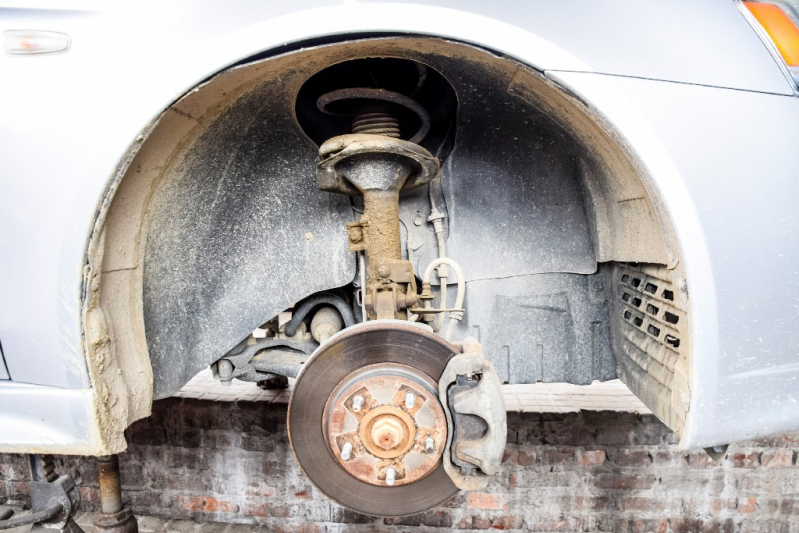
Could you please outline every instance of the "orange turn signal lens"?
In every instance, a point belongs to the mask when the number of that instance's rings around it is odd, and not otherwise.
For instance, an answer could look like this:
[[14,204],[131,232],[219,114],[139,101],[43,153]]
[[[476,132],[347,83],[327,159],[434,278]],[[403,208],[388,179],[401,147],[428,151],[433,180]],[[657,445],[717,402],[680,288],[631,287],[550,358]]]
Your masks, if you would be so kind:
[[799,67],[799,29],[780,7],[772,4],[744,1],[743,3],[769,36],[789,67]]

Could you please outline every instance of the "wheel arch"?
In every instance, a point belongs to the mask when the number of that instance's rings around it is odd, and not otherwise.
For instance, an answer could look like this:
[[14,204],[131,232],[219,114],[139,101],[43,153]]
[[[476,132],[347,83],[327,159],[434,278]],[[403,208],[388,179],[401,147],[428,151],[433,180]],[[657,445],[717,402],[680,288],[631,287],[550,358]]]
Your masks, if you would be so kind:
[[[233,68],[222,68],[186,92],[183,97],[166,105],[160,115],[146,126],[126,154],[106,192],[87,246],[82,322],[83,334],[93,384],[97,392],[96,408],[103,430],[103,450],[113,453],[124,448],[123,430],[132,422],[149,414],[153,396],[153,367],[149,356],[142,312],[142,280],[144,245],[149,205],[157,188],[156,184],[202,134],[205,126],[229,104],[258,84],[269,71],[269,59],[252,62],[238,60]],[[671,213],[660,193],[656,175],[651,174],[628,144],[604,118],[600,110],[540,73],[524,72],[525,80],[509,87],[520,98],[556,114],[574,112],[558,106],[571,105],[579,107],[583,127],[594,130],[595,138],[588,140],[607,152],[601,159],[606,168],[586,169],[586,175],[592,173],[619,177],[616,181],[584,180],[598,261],[641,261],[662,264],[669,269],[682,268],[681,253],[672,226]],[[500,49],[535,68],[535,58],[523,58],[523,47],[511,42],[493,25],[484,42],[475,44],[481,52],[497,56]],[[561,54],[578,69],[580,61],[534,36],[517,28],[513,30],[524,34],[526,44],[535,44],[547,54]],[[644,226],[631,233],[624,230],[625,220],[645,220]],[[553,100],[541,99],[541,91],[558,90],[564,98]],[[229,77],[223,89],[214,80],[223,76]],[[351,35],[329,37],[334,41],[347,41]],[[366,29],[366,20],[358,17],[353,26],[363,24]],[[407,14],[396,22],[400,26],[407,23]],[[275,52],[288,52],[285,48],[275,48]],[[438,40],[453,35],[437,35]],[[516,53],[508,53],[507,48],[515,48]],[[540,64],[548,63],[542,55]]]

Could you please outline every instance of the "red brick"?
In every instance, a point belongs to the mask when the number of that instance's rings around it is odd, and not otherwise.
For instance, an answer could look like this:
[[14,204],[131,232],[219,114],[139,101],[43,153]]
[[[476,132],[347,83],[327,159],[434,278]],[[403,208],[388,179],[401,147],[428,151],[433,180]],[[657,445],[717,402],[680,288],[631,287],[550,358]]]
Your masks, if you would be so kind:
[[568,495],[566,499],[571,499],[574,511],[601,511],[610,510],[611,506],[611,499],[606,496],[576,496]]
[[[724,510],[734,510],[736,507],[736,501],[734,500],[719,498],[715,498],[712,503],[713,505],[713,511],[716,513],[720,512]],[[696,502],[695,508],[701,507],[703,502],[701,498],[700,500]]]
[[509,530],[522,528],[523,524],[523,519],[517,515],[502,515],[491,520],[491,528],[497,530]]
[[486,530],[491,528],[491,521],[486,518],[475,516],[474,516],[461,519],[456,526],[457,529],[476,530]]
[[618,509],[625,512],[629,512],[644,513],[648,512],[661,513],[667,509],[668,505],[668,499],[662,498],[625,497],[621,497],[617,499]]
[[601,489],[623,489],[638,490],[649,489],[654,485],[655,479],[653,475],[639,475],[617,474],[608,473],[596,475],[594,485]]
[[742,452],[737,452],[728,454],[729,459],[735,468],[753,468],[759,465],[759,454],[755,452],[744,453]]
[[316,524],[290,524],[281,523],[273,525],[275,533],[321,533],[326,530],[323,527]]
[[517,451],[513,450],[506,448],[503,453],[502,462],[503,463],[509,463],[507,462],[513,463],[515,462],[516,452]]
[[753,497],[743,499],[738,499],[736,507],[739,512],[750,514],[757,510],[757,499]]
[[516,459],[517,464],[521,466],[528,466],[533,465],[536,461],[536,453],[531,451],[530,452],[526,451],[519,450]]
[[[689,467],[692,468],[701,468],[714,467],[719,463],[714,462],[706,452],[702,451],[701,452],[691,453],[687,456]],[[719,461],[723,461],[723,458],[719,460]]]
[[680,467],[687,464],[687,457],[684,452],[674,451],[657,451],[652,453],[652,459],[654,464],[660,466],[671,466]]
[[237,513],[240,507],[233,502],[222,500],[207,496],[188,496],[176,495],[173,500],[176,504],[184,509],[191,511],[217,513]]
[[469,508],[487,510],[507,510],[508,508],[507,496],[503,494],[481,493],[473,492],[467,494],[466,503]]
[[782,449],[776,449],[763,452],[760,458],[761,460],[761,464],[766,468],[784,468],[793,466],[794,458],[794,453],[792,450]]
[[269,509],[269,505],[263,502],[259,501],[251,502],[249,501],[244,503],[242,510],[242,514],[246,516],[265,517],[270,516]]
[[549,464],[569,462],[574,461],[574,451],[571,449],[546,449],[541,452],[541,460],[542,464]]
[[594,466],[603,464],[606,460],[606,452],[603,450],[594,450],[590,451],[586,450],[582,450],[577,452],[577,461],[583,466]]
[[620,466],[643,467],[649,466],[651,463],[651,458],[648,451],[633,451],[626,449],[620,450],[616,457],[615,463]]
[[276,496],[277,492],[275,488],[264,484],[258,481],[250,481],[247,485],[245,489],[245,493],[247,496],[266,497],[272,497]]

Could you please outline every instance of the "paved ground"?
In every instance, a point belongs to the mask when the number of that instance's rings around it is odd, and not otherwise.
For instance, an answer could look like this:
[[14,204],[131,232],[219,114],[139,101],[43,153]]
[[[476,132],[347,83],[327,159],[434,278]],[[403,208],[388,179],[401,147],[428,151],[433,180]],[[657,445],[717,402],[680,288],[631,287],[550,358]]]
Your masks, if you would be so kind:
[[[595,382],[587,386],[582,386],[559,383],[541,383],[530,385],[503,385],[506,409],[511,412],[563,413],[584,411],[605,411],[628,412],[647,414],[652,414],[629,390],[620,380],[614,380],[606,382]],[[254,384],[236,380],[226,387],[212,377],[210,370],[204,370],[174,396],[178,397],[218,401],[260,401],[272,403],[288,403],[291,388],[284,390],[262,390]]]
[[[139,533],[258,533],[270,531],[259,526],[235,524],[215,523],[198,523],[188,520],[168,520],[145,516],[137,516]],[[87,533],[92,533],[94,512],[79,512],[76,517],[77,524]],[[31,526],[27,526],[5,530],[9,533],[29,533]],[[25,516],[30,513],[18,507],[13,507],[16,512],[15,516]]]

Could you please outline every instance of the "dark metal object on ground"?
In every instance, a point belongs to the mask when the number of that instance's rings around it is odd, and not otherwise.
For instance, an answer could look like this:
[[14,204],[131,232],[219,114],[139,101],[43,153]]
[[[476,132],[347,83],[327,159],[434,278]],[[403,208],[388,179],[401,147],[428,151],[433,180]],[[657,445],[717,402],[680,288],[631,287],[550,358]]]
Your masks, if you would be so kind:
[[440,463],[430,474],[408,485],[378,486],[357,479],[342,468],[331,452],[321,422],[329,399],[342,379],[367,366],[391,363],[410,367],[434,382],[438,381],[448,361],[456,352],[456,348],[424,327],[400,321],[374,321],[356,325],[343,331],[318,349],[305,365],[296,382],[289,405],[288,422],[290,441],[295,454],[306,475],[322,492],[346,506],[361,513],[377,516],[399,516],[417,513],[439,504],[453,496],[458,491]]
[[59,502],[47,509],[15,518],[11,518],[15,512],[9,508],[0,515],[0,530],[6,530],[47,521],[51,520],[57,516],[63,511],[63,507]]
[[55,472],[53,457],[49,455],[31,454],[29,458],[29,462],[31,474],[30,495],[32,512],[28,515],[12,518],[13,513],[4,512],[0,518],[0,530],[5,530],[26,525],[32,525],[31,532],[49,532],[56,531],[74,533],[83,533],[83,531],[72,519],[80,501],[80,495],[71,477],[67,475],[58,476]]
[[287,389],[289,384],[287,376],[275,375],[274,377],[268,378],[261,381],[257,382],[258,387],[264,390],[278,390]]
[[122,499],[118,455],[107,456],[97,457],[97,462],[99,477],[100,510],[95,515],[94,524],[96,533],[138,533],[137,521],[131,510],[123,504]]

